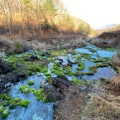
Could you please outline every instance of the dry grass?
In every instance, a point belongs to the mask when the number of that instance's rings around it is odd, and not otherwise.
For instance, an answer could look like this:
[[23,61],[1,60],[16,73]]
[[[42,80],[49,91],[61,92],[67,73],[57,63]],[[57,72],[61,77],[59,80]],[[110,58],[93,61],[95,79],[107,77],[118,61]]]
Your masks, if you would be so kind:
[[112,89],[114,91],[118,92],[120,95],[120,75],[117,76],[111,79],[110,84],[110,89]]
[[80,114],[84,108],[87,102],[88,98],[87,93],[83,91],[79,89],[81,88],[75,86],[71,86],[67,92],[66,93],[66,98],[59,102],[58,103],[57,109],[55,109],[54,115],[54,119],[57,120],[76,120],[78,119]]
[[92,94],[91,97],[91,98],[83,112],[80,120],[119,120],[120,118],[120,107],[116,106],[114,103],[107,101],[104,99],[100,97],[96,94]]

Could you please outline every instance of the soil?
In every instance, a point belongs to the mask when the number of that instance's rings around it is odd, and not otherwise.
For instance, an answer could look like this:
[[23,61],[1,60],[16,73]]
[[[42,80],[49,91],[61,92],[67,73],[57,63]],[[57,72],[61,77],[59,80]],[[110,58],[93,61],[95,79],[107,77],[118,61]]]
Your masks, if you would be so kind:
[[109,47],[120,47],[120,31],[115,31],[111,32],[105,32],[100,35],[96,37],[91,40],[91,43],[96,45],[97,46],[104,48]]

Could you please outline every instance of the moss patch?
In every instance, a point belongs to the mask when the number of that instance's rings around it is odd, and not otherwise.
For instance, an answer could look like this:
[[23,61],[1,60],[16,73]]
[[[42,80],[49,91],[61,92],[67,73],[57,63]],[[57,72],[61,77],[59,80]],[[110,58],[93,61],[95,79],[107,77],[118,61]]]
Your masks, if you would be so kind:
[[30,86],[35,84],[34,81],[35,80],[30,80],[28,83]]
[[32,92],[34,90],[25,85],[24,85],[20,87],[20,90],[21,92],[26,94]]
[[18,104],[23,107],[27,107],[29,105],[30,101],[28,100],[23,100]]
[[33,93],[36,97],[36,100],[39,100],[37,101],[42,100],[44,102],[48,102],[48,100],[47,99],[43,88],[39,89],[41,90],[34,90]]

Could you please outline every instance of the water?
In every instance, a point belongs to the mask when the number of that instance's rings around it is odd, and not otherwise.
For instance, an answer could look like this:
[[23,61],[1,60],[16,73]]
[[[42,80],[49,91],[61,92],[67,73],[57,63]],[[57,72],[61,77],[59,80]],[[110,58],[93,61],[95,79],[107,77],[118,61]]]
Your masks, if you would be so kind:
[[93,75],[85,75],[81,78],[87,80],[98,80],[102,78],[104,79],[108,79],[108,80],[113,77],[116,76],[116,71],[109,67],[101,67],[103,68],[98,68],[98,71]]
[[75,51],[79,53],[84,53],[91,54],[93,53],[88,50],[89,49],[82,48],[77,48]]
[[[7,118],[5,119],[8,120],[52,120],[53,118],[53,103],[44,103],[41,101],[37,101],[35,95],[34,97],[33,93],[25,94],[21,93],[20,88],[20,86],[24,85],[28,85],[28,81],[32,79],[33,81],[34,79],[35,84],[32,86],[28,86],[35,89],[40,89],[40,86],[41,80],[45,79],[45,76],[41,76],[39,77],[36,75],[34,75],[25,80],[20,82],[13,86],[9,92],[10,95],[14,98],[18,97],[19,98],[22,100],[26,99],[30,100],[30,102],[29,106],[25,108],[20,106],[17,106],[15,109],[11,110],[11,112]],[[0,119],[2,119],[1,117]]]
[[99,56],[103,57],[107,57],[112,58],[112,56],[116,54],[116,52],[112,52],[103,50],[98,50],[97,52]]

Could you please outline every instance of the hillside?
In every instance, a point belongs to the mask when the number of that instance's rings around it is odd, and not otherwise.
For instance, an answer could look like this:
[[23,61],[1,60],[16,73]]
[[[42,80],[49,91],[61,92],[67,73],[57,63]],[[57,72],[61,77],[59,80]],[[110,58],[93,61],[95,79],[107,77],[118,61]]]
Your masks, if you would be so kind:
[[60,33],[71,34],[71,33],[76,34],[81,34],[87,36],[88,36],[91,34],[95,34],[95,33],[94,29],[90,27],[90,25],[83,21],[74,17],[70,16],[66,9],[64,7],[62,3],[58,0],[53,0],[55,1],[49,0],[7,0],[5,1],[0,1],[0,34],[3,35],[15,35],[21,37],[25,37],[36,36],[43,37],[51,35]]

